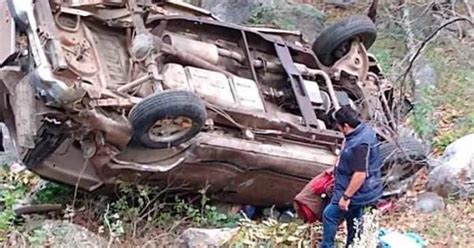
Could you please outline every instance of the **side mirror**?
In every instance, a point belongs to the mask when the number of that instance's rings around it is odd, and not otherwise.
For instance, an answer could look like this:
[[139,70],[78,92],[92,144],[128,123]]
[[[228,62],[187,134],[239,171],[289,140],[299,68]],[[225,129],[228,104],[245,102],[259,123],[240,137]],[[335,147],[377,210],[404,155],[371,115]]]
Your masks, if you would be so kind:
[[17,27],[21,30],[23,31],[27,29],[29,25],[29,13],[33,13],[33,1],[31,0],[6,0],[7,2],[8,7],[9,11],[13,18]]

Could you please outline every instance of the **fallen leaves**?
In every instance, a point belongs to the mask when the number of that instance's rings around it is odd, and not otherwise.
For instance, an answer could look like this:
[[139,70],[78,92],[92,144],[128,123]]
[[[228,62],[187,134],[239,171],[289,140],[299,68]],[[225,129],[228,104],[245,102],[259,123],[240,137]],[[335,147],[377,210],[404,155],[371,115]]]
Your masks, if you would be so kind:
[[273,219],[265,220],[259,223],[246,219],[240,221],[240,230],[237,236],[230,242],[229,246],[234,247],[246,246],[255,247],[259,246],[272,247],[309,247],[312,241],[313,233],[317,232],[321,232],[321,227],[302,223],[301,222],[281,223]]
[[[420,234],[428,244],[428,247],[474,247],[474,225],[471,224],[474,222],[474,200],[463,200],[445,199],[446,203],[445,210],[429,214],[422,214],[415,211],[413,205],[415,197],[406,195],[397,202],[399,206],[398,210],[390,214],[382,216],[381,225],[388,228],[395,229],[402,232],[414,232]],[[424,188],[427,178],[427,172],[425,169],[419,176],[412,191],[420,193]]]

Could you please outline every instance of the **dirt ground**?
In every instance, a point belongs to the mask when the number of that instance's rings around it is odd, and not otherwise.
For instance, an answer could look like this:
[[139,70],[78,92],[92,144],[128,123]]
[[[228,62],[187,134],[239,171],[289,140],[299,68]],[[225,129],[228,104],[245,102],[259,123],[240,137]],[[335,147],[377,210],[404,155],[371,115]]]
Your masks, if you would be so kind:
[[394,211],[382,216],[381,226],[384,227],[404,232],[414,232],[422,236],[427,243],[427,247],[443,248],[446,247],[474,247],[474,200],[465,200],[445,199],[446,206],[444,210],[429,214],[424,214],[416,212],[413,207],[416,199],[416,195],[423,192],[427,179],[427,171],[422,171],[419,176],[414,188],[405,196],[396,202]]

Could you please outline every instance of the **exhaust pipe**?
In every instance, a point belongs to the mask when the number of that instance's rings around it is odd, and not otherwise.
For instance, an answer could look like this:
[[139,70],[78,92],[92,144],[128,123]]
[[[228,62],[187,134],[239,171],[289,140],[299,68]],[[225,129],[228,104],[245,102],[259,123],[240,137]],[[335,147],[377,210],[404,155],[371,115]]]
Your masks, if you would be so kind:
[[188,53],[200,58],[208,62],[217,65],[219,58],[219,53],[218,48],[216,45],[199,41],[193,40],[185,37],[181,35],[170,33],[165,33],[162,38],[163,43],[171,46],[184,53]]

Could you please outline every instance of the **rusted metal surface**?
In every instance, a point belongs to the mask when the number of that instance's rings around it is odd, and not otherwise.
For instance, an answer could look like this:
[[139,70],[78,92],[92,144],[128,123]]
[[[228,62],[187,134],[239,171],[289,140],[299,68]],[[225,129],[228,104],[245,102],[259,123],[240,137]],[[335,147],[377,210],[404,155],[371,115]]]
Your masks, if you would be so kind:
[[181,35],[170,33],[166,33],[162,38],[163,42],[170,45],[183,52],[190,53],[207,61],[213,64],[218,64],[219,54],[218,49],[216,45],[189,39]]
[[304,85],[302,76],[296,67],[293,61],[292,57],[288,48],[286,45],[275,43],[275,49],[282,64],[288,76],[295,96],[304,120],[307,127],[316,127],[320,128],[317,118],[311,105],[307,91]]
[[45,47],[46,47],[52,66],[53,71],[61,70],[67,68],[66,60],[65,56],[61,48],[61,44],[58,36],[60,31],[56,28],[56,24],[52,14],[52,10],[50,4],[48,0],[37,0],[35,3],[35,7],[37,19],[40,28],[43,33],[47,35]]
[[[147,25],[157,25],[153,23],[159,22],[166,21],[168,26],[173,23],[194,24],[216,29],[229,32],[229,36],[232,32],[239,33],[242,31],[245,31],[247,35],[251,34],[259,37],[260,41],[261,42],[272,47],[275,42],[279,43],[282,40],[277,36],[271,36],[260,33],[251,28],[243,26],[239,26],[234,24],[221,22],[214,20],[206,18],[199,17],[188,15],[172,15],[168,16],[164,15],[157,16],[153,16],[147,21]],[[292,53],[295,60],[298,59],[298,63],[305,62],[311,66],[316,66],[317,63],[315,58],[310,58],[314,56],[309,48],[307,44],[302,46],[300,43],[290,42],[284,42],[290,49]],[[299,61],[300,58],[304,58],[310,61]]]
[[0,34],[2,34],[2,41],[0,44],[0,64],[3,64],[8,58],[16,53],[16,30],[14,21],[11,15],[7,6],[7,2],[3,0],[0,4]]
[[364,81],[367,79],[367,75],[369,71],[369,62],[365,48],[361,43],[356,41],[351,43],[350,49],[348,53],[342,58],[337,62],[335,63],[334,67],[336,70],[336,77],[340,77],[341,72],[343,71],[355,77],[360,81]]
[[35,105],[36,103],[34,90],[29,83],[30,77],[25,77],[16,84],[13,92],[12,103],[12,107],[16,110],[15,113],[16,133],[18,145],[27,148],[31,149],[35,147],[34,140],[37,131],[37,127],[35,121],[36,109]]
[[100,131],[105,134],[105,140],[111,143],[120,147],[125,147],[129,143],[131,135],[131,126],[127,123],[116,121],[101,114],[96,111],[88,110],[84,110],[79,113],[78,117],[81,121],[83,125],[85,125],[94,130]]
[[[22,157],[28,168],[41,176],[92,191],[104,186],[113,185],[120,179],[159,185],[175,182],[185,185],[188,190],[197,190],[208,185],[210,194],[219,200],[261,205],[287,205],[310,178],[333,165],[344,136],[335,129],[330,113],[340,105],[335,92],[344,92],[350,101],[355,102],[369,120],[377,122],[380,136],[389,139],[394,121],[388,113],[394,101],[385,97],[390,90],[374,58],[370,59],[360,42],[354,41],[348,54],[330,68],[321,64],[299,33],[272,29],[244,27],[219,21],[206,11],[178,1],[150,1],[86,0],[55,1],[39,0],[33,7],[36,14],[28,13],[30,24],[22,34],[14,29],[2,7],[0,17],[6,17],[6,22],[0,24],[0,30],[9,33],[12,42],[0,46],[0,60],[18,52],[13,62],[24,63],[28,70],[11,74],[0,71],[0,89],[6,89],[0,96],[0,117],[6,121],[22,151]],[[207,111],[207,119],[195,137],[165,149],[149,149],[141,145],[128,117],[144,99],[169,90],[184,90],[192,92],[203,100]],[[169,114],[154,122],[147,135],[155,129],[163,131],[165,121],[190,117]],[[190,130],[195,120],[174,123],[173,129]],[[183,136],[184,132],[176,137],[170,135],[163,140],[171,140]],[[372,115],[381,111],[382,115]]]

